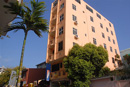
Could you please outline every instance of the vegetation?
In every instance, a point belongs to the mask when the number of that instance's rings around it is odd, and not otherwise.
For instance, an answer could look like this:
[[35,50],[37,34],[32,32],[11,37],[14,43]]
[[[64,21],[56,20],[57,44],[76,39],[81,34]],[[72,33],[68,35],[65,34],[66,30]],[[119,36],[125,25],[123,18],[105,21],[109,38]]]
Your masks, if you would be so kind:
[[124,60],[126,61],[129,66],[130,62],[130,55],[127,54],[123,56]]
[[[119,66],[119,67],[123,67],[121,69],[117,69],[110,72],[110,75],[112,75],[116,76],[118,80],[121,80],[130,79],[130,55],[127,54],[123,56],[124,60],[123,58],[124,62],[122,64],[122,61],[118,59],[114,59],[118,62]],[[116,55],[115,58],[117,58]]]
[[21,74],[23,62],[24,50],[26,42],[26,39],[29,31],[34,31],[35,34],[40,37],[42,36],[42,32],[48,32],[47,23],[47,21],[42,17],[45,11],[45,3],[43,2],[36,2],[35,0],[31,0],[30,2],[31,4],[31,8],[30,8],[23,3],[24,4],[19,4],[18,2],[14,3],[9,3],[9,6],[6,5],[5,7],[12,13],[10,14],[15,14],[18,16],[15,18],[20,19],[14,23],[12,23],[10,27],[6,32],[10,31],[15,30],[16,33],[19,30],[23,30],[25,34],[25,35],[22,48],[20,63],[19,73],[18,84],[19,82],[18,87],[19,87],[20,83]]
[[99,77],[108,76],[110,75],[110,68],[106,67],[103,67],[99,72]]
[[[98,47],[90,43],[89,43],[82,47],[77,44],[70,50],[68,55],[64,60],[64,64],[66,71],[67,73],[68,71],[68,77],[72,82],[72,87],[89,87],[90,81],[91,78],[93,77],[97,77],[101,74],[98,74],[102,71],[100,71],[107,61],[108,59],[108,54],[106,50],[101,46],[98,46]],[[103,75],[107,73],[104,72],[108,70],[106,68],[102,70],[103,74],[102,72]]]
[[6,70],[5,68],[4,74],[3,72],[0,76],[0,87],[4,87],[3,86],[8,84],[10,78],[11,72],[12,69],[8,68]]
[[[4,71],[0,76],[0,87],[3,87],[4,85],[8,85],[9,79],[10,79],[11,71],[13,70],[17,72],[17,77],[18,75],[19,67],[18,66],[13,68],[8,68],[4,69]],[[24,70],[24,67],[23,68]]]

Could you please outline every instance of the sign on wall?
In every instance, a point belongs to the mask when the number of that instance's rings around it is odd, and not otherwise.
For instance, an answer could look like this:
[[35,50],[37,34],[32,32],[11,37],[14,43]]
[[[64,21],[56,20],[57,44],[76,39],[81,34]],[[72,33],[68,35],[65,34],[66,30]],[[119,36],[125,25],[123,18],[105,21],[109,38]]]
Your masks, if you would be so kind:
[[49,81],[50,79],[51,66],[51,64],[46,64],[46,81]]

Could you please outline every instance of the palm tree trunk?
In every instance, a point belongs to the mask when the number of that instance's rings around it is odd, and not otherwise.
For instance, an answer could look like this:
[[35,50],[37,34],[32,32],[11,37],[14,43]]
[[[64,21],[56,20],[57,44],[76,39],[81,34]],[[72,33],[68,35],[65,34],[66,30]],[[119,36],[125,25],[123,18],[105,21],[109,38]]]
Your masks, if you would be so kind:
[[25,32],[25,35],[22,48],[21,56],[19,68],[19,72],[18,76],[17,87],[20,87],[21,78],[22,72],[23,59],[25,46],[26,42],[27,34],[27,32]]

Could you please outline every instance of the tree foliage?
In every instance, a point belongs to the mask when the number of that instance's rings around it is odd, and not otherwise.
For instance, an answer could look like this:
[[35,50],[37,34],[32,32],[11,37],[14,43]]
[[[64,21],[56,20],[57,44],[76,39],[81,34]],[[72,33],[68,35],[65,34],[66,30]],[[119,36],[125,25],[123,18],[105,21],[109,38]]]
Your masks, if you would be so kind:
[[129,66],[130,63],[130,53],[129,55],[127,54],[123,56],[124,60],[126,61]]
[[[9,79],[10,79],[11,71],[13,70],[17,72],[17,77],[18,75],[18,70],[19,72],[18,68],[20,68],[18,66],[13,68],[8,68],[4,69],[4,71],[0,76],[0,87],[3,87],[4,85],[8,85]],[[23,68],[24,70],[24,67]]]
[[106,67],[103,67],[99,72],[99,77],[107,76],[110,75],[110,68]]
[[90,81],[91,78],[95,76],[99,76],[99,72],[105,64],[107,62],[108,58],[108,54],[106,50],[101,46],[98,46],[98,47],[90,43],[89,43],[82,47],[77,44],[70,50],[68,55],[64,60],[64,64],[66,71],[67,73],[68,71],[68,77],[72,82],[74,87],[89,87]]
[[5,70],[0,76],[0,87],[1,87],[8,84],[9,78],[10,80],[11,70],[13,69],[8,68],[6,69]]

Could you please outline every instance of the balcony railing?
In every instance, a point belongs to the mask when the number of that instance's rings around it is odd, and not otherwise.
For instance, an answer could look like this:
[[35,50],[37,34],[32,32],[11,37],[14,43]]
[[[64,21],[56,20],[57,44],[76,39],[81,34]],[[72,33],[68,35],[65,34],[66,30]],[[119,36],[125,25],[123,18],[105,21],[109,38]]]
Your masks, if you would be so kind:
[[53,26],[50,31],[53,32],[56,30],[55,26],[54,28]]
[[55,36],[55,30],[52,32],[50,32],[50,36],[54,38]]
[[53,9],[52,7],[52,15],[56,15],[57,13],[57,7],[56,5]]
[[55,44],[55,40],[51,40],[50,42],[50,46],[54,46]]
[[56,25],[56,16],[53,16],[52,18],[51,25],[54,26]]
[[65,77],[67,77],[67,72],[66,74],[65,70],[61,70],[59,71],[51,72],[51,79],[55,79]]

